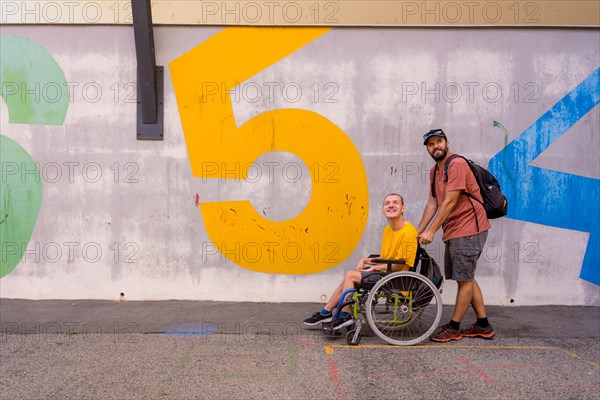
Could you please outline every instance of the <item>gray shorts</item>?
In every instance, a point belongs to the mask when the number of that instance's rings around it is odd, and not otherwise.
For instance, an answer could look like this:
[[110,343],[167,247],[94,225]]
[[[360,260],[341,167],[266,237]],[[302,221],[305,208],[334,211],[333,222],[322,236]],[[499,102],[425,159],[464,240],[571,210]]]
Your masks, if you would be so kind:
[[448,240],[445,244],[444,266],[445,272],[445,278],[457,281],[473,281],[474,275],[478,259],[479,259],[485,244],[487,237],[487,231],[480,233],[480,234]]

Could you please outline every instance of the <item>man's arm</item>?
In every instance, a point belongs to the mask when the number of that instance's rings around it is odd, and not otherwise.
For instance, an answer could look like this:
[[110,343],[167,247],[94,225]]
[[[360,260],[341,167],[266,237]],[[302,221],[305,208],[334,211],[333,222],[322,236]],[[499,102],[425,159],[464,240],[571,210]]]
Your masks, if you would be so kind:
[[373,260],[373,258],[362,258],[358,263],[356,269],[358,271],[362,271],[366,269],[365,266],[365,264],[369,264],[369,267],[366,268],[371,269],[372,269],[371,260]]
[[435,215],[438,209],[437,202],[435,198],[430,195],[428,202],[424,210],[421,221],[418,226],[417,231],[419,235],[424,232],[427,227]]
[[[369,272],[373,271],[377,271],[386,272],[389,265],[385,264],[371,264],[371,266],[368,270]],[[392,272],[402,271],[403,270],[411,268],[406,264],[392,264]],[[364,269],[363,269],[359,271],[364,271]]]
[[[387,272],[388,265],[386,264],[376,264],[368,271],[378,271]],[[404,266],[409,267],[405,264],[392,264],[392,272],[395,272],[403,270]]]
[[[359,271],[366,271],[364,270],[373,271],[387,271],[387,264],[378,264],[372,263],[373,258],[364,258],[359,261],[356,270]],[[402,269],[406,264],[392,264],[393,271]]]
[[440,207],[438,212],[435,218],[429,227],[429,228],[420,234],[420,243],[425,245],[430,243],[433,241],[435,234],[442,226],[446,219],[450,213],[455,207],[458,201],[460,195],[462,191],[460,190],[453,190],[447,192],[444,201]]

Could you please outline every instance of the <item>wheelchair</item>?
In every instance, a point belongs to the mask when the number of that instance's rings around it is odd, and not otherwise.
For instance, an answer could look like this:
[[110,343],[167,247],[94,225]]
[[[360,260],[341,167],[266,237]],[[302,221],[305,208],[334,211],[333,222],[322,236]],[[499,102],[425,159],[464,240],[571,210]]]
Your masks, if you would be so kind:
[[[371,262],[379,264],[387,264],[387,273],[375,283],[362,284],[359,288],[346,290],[342,295],[333,317],[333,323],[323,324],[323,332],[329,336],[335,336],[340,332],[332,329],[343,307],[350,305],[354,323],[347,327],[346,341],[350,345],[358,345],[361,341],[363,325],[365,320],[370,328],[379,338],[392,345],[415,345],[427,339],[437,328],[442,315],[441,293],[443,288],[443,279],[435,261],[418,245],[416,260],[413,267],[407,271],[391,273],[393,264],[405,264],[406,260],[395,260],[376,258]],[[378,257],[377,254],[369,257]]]

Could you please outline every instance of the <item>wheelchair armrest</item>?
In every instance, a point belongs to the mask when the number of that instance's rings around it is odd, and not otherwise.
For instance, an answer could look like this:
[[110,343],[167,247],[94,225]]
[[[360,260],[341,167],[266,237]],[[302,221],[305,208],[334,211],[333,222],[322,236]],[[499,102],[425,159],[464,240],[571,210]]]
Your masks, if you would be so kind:
[[372,263],[381,264],[406,264],[406,260],[404,259],[387,259],[379,258],[375,258],[371,260]]
[[404,259],[388,259],[376,258],[370,261],[373,263],[380,264],[387,264],[387,274],[391,273],[392,269],[392,265],[397,264],[406,264],[406,260]]

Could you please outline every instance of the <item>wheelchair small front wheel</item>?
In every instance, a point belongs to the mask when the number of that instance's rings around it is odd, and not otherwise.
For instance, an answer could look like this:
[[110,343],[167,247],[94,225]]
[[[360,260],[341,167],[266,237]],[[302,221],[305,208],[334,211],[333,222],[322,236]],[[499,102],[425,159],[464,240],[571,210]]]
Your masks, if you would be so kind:
[[359,344],[361,340],[361,334],[357,333],[355,329],[352,329],[347,333],[346,338],[347,343],[354,346]]
[[397,272],[382,278],[371,290],[368,297],[366,313],[369,325],[375,334],[386,342],[395,345],[413,345],[421,342],[430,336],[437,327],[441,319],[442,309],[441,295],[431,281],[422,275],[412,272]]

